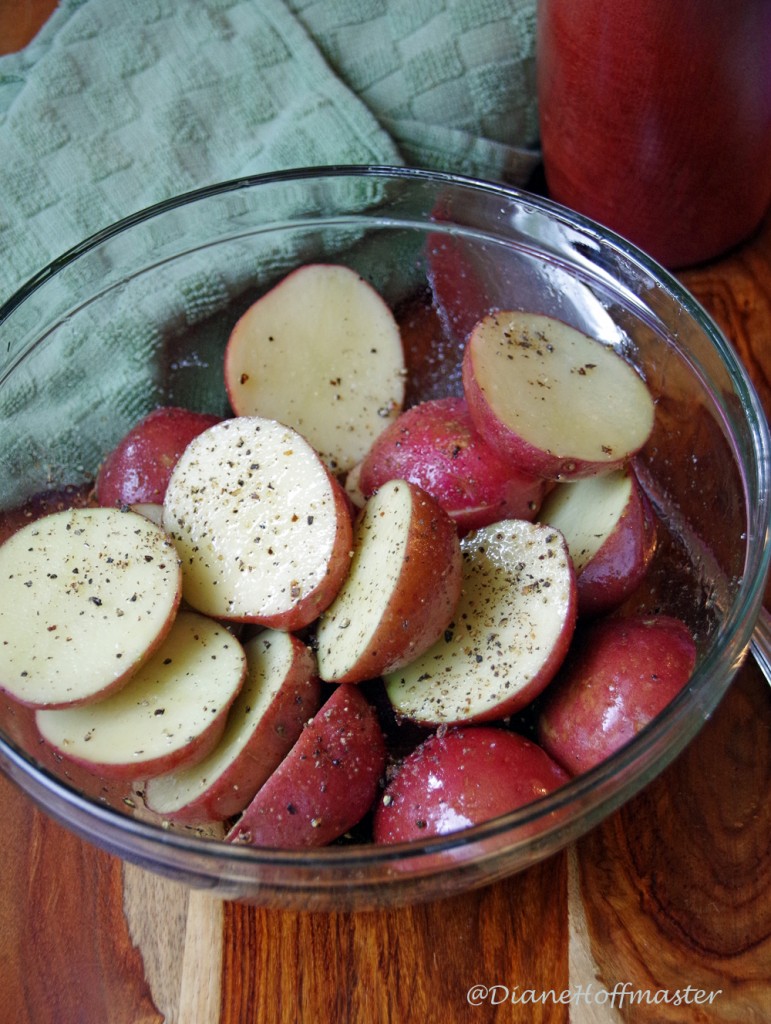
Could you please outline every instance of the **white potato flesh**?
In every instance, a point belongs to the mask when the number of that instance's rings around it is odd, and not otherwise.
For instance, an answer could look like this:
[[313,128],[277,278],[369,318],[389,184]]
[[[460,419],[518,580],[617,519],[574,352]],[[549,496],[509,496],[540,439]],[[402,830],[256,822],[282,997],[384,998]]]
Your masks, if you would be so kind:
[[[304,706],[304,719],[312,716],[318,710],[312,699],[315,692],[307,685],[314,662],[310,650],[298,657],[299,641],[288,633],[268,629],[244,644],[248,670],[243,685],[229,712],[225,729],[216,747],[206,758],[189,767],[161,775],[149,780],[144,791],[144,799],[150,809],[164,816],[174,816],[189,807],[201,804],[219,807],[234,801],[225,814],[216,814],[219,819],[242,811],[300,734],[302,722],[292,723],[292,735],[286,729],[287,713],[276,715],[267,726],[272,735],[261,736],[261,727],[268,719],[283,688],[290,684],[294,692],[291,703],[307,704],[300,695],[305,688],[311,706]],[[255,739],[262,737],[258,749],[252,749]]]
[[379,433],[401,411],[405,386],[405,361],[399,329],[391,311],[377,291],[352,270],[342,265],[312,264],[295,270],[248,309],[233,329],[225,354],[225,384],[235,415],[257,415],[278,420],[298,430],[320,454],[325,463],[335,472],[345,472],[361,459]]
[[567,651],[575,622],[575,578],[564,538],[553,528],[518,520],[504,520],[467,535],[460,541],[463,555],[463,587],[454,618],[444,635],[424,655],[385,678],[387,695],[398,713],[418,722],[437,725],[498,719],[521,708],[545,687]]
[[306,624],[319,614],[311,599],[318,590],[326,588],[335,572],[342,536],[348,557],[350,544],[350,518],[347,538],[341,521],[344,499],[335,492],[340,489],[313,449],[297,432],[275,421],[256,417],[239,417],[221,422],[200,434],[189,444],[173,470],[164,501],[163,524],[175,543],[182,562],[183,596],[193,608],[215,617],[277,625],[275,620],[292,613],[310,600]]
[[468,357],[477,384],[496,423],[533,448],[565,461],[561,475],[568,475],[571,461],[580,467],[618,464],[645,444],[654,423],[654,405],[642,376],[611,347],[560,321],[531,313],[504,312],[487,315],[475,328],[470,339]]
[[558,529],[566,539],[576,572],[580,573],[596,555],[621,518],[632,497],[633,481],[628,468],[604,474],[559,484],[550,492],[539,513],[539,520]]
[[165,531],[136,513],[115,508],[81,508],[62,511],[32,522],[10,537],[0,548],[0,688],[29,705],[57,707],[87,702],[120,685],[159,644],[169,629],[180,600],[180,567],[176,550]]
[[116,768],[123,778],[129,770],[133,778],[140,778],[149,770],[163,770],[184,756],[217,722],[234,700],[243,682],[247,659],[240,644],[223,626],[195,612],[180,612],[162,645],[121,690],[95,703],[80,707],[36,711],[36,723],[43,738],[67,757],[102,770],[108,775]]

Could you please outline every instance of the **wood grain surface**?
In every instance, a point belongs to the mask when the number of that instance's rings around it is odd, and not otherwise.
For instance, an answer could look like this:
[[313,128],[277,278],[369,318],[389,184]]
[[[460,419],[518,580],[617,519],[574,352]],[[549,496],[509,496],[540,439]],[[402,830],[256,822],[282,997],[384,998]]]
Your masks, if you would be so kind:
[[[761,1024],[771,1021],[771,692],[752,662],[746,662],[719,708],[696,739],[662,776],[578,843],[526,872],[468,895],[399,910],[355,913],[292,913],[223,902],[142,871],[88,845],[40,813],[6,778],[0,777],[3,830],[0,857],[0,1024],[306,1024],[360,1024],[531,1022],[590,1024],[697,1022]],[[682,273],[681,278],[723,327],[747,366],[771,415],[771,217],[758,237],[721,261]],[[54,4],[0,2],[0,42],[6,51],[21,46]],[[692,990],[688,1004],[648,1000],[688,987]],[[478,1006],[469,1001],[468,993],[476,984],[489,990]]]

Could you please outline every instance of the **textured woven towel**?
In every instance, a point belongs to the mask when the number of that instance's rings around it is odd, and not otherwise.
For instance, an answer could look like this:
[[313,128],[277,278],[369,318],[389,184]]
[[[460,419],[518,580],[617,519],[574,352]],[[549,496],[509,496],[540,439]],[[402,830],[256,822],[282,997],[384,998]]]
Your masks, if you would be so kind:
[[0,302],[52,259],[98,229],[153,202],[218,180],[290,167],[339,163],[404,163],[524,183],[535,163],[534,28],[535,0],[73,0],[65,0],[26,50],[0,59]]
[[[408,164],[518,182],[525,181],[537,159],[533,68],[534,0],[65,0],[26,50],[0,59],[0,303],[48,263],[96,231],[157,201],[218,181],[280,169],[335,164]],[[228,307],[254,273],[254,253],[247,250],[213,270],[206,254],[131,281],[120,292],[62,319],[53,345],[38,348],[0,389],[0,470],[5,500],[13,500],[47,481],[90,474],[108,444],[162,398],[157,353],[177,325],[201,327],[216,309]],[[221,375],[202,372],[200,389],[181,397],[187,404],[222,412]],[[47,285],[66,310],[80,304],[79,276],[58,274]],[[26,343],[15,327],[0,346],[0,362]],[[280,252],[277,263],[294,255]]]

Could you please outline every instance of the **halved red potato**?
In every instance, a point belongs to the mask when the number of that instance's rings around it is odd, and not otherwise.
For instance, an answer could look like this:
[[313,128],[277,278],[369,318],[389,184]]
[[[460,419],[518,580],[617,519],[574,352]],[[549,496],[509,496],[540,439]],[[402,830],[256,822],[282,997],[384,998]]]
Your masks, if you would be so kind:
[[226,837],[227,841],[264,847],[295,848],[327,845],[354,827],[367,813],[375,801],[386,762],[386,746],[375,711],[357,686],[340,685],[308,724],[293,748],[259,791]]
[[461,580],[461,553],[456,529],[451,519],[432,498],[420,488],[403,480],[388,480],[367,503],[355,526],[352,567],[335,600],[321,616],[316,633],[319,674],[327,682],[360,682],[397,669],[423,653],[442,634],[452,618],[460,594]]
[[403,760],[387,784],[373,816],[373,840],[379,844],[414,841],[459,831],[507,813],[541,798],[569,781],[569,775],[536,744],[518,734],[493,726],[455,727],[442,734],[434,734]]
[[164,502],[163,524],[176,544],[182,563],[184,599],[194,608],[213,617],[293,630],[310,624],[334,598],[348,570],[351,558],[352,524],[346,494],[308,442],[295,431],[275,421],[256,417],[240,417],[223,421],[196,437],[183,453],[171,477]]
[[35,521],[13,534],[0,548],[0,687],[24,704],[59,707],[93,701],[122,686],[163,640],[172,624],[181,596],[181,572],[176,550],[164,531],[140,515],[114,508],[75,508],[52,514]]
[[348,266],[329,264],[309,264],[292,272],[250,307],[233,328],[225,353],[224,378],[229,399],[236,416],[255,415],[276,419],[301,433],[335,473],[345,472],[359,461],[376,436],[400,410],[404,401],[405,367],[400,333],[392,312],[377,291]]
[[38,709],[35,720],[42,737],[68,759],[90,767],[109,779],[141,779],[187,765],[205,757],[218,741],[224,729],[228,711],[243,683],[247,663],[240,643],[215,621],[194,612],[180,612],[163,644],[120,691],[88,706],[51,710]]
[[386,692],[398,713],[416,722],[436,725],[492,721],[513,713],[532,701],[548,684],[567,654],[576,621],[576,583],[572,564],[563,536],[552,527],[509,519],[467,535],[461,542],[464,565],[461,596],[452,622],[437,643],[409,665],[386,676]]
[[483,440],[474,427],[465,400],[460,397],[448,397],[418,404],[405,411],[381,433],[363,459],[359,476],[359,487],[367,498],[388,480],[402,478],[418,485],[431,495],[452,518],[461,532],[477,529],[502,519],[515,518],[533,520],[539,508],[545,491],[545,481],[526,475],[502,457]]
[[656,548],[656,521],[654,512],[630,465],[614,471],[558,485],[548,495],[539,514],[539,520],[560,530],[566,539],[577,575],[578,615],[596,615],[617,608],[639,586],[648,570]]
[[668,616],[658,615],[599,620],[579,630],[568,658],[548,695],[538,721],[538,738],[544,749],[572,775],[580,774],[605,760],[637,735],[686,685],[695,667],[696,647],[691,632],[682,621]]
[[464,356],[463,373],[464,391],[475,426],[490,445],[527,474],[553,479],[574,479],[620,467],[646,443],[654,423],[654,403],[643,378],[616,351],[563,322],[538,314],[502,311],[484,317],[472,331]]
[[142,503],[162,503],[170,475],[180,455],[190,441],[204,430],[218,422],[220,417],[177,407],[161,407],[151,412],[132,428],[105,458],[99,468],[96,481],[96,493],[100,506],[118,506]]
[[317,712],[321,702],[321,689],[312,652],[296,637],[283,631],[265,630],[244,645],[247,662],[247,674],[242,688],[229,711],[225,729],[217,745],[206,758],[192,766],[154,777],[145,785],[144,798],[147,806],[162,817],[179,821],[220,821],[241,813],[298,739],[306,722]]

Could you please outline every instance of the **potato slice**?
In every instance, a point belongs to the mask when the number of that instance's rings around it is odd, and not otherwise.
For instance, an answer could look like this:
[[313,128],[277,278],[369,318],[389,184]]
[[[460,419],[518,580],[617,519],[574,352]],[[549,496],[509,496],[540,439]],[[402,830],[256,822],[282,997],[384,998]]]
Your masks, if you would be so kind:
[[399,412],[404,401],[405,375],[404,356],[398,325],[383,298],[355,272],[343,265],[313,264],[296,269],[249,308],[234,327],[225,352],[224,375],[229,400],[236,415],[258,415],[279,420],[301,432],[335,474],[345,472],[360,460],[376,436]]
[[155,650],[169,630],[180,602],[181,580],[177,551],[163,529],[131,511],[103,508],[75,508],[48,515],[20,529],[0,547],[0,686],[15,698],[29,705],[59,707],[92,701],[123,685],[139,665]]
[[321,702],[321,689],[312,652],[298,638],[281,631],[265,630],[244,645],[247,661],[247,675],[243,686],[229,712],[226,727],[218,744],[205,759],[192,766],[149,779],[143,796],[148,807],[163,817],[186,822],[223,820],[241,812],[298,739],[306,722],[316,713]]
[[225,726],[227,712],[242,685],[247,664],[242,646],[223,626],[198,613],[180,612],[163,644],[120,691],[88,706],[55,710],[38,710],[35,721],[43,738],[73,762],[91,766],[107,778],[128,779],[144,778],[202,759],[217,742]]
[[520,710],[546,687],[567,653],[576,621],[576,590],[575,575],[564,539],[557,529],[524,521],[510,520],[494,524],[467,535],[461,542],[464,563],[462,592],[453,621],[435,645],[404,668],[386,676],[386,691],[398,714],[423,724],[448,724],[491,721]]
[[652,431],[655,405],[643,379],[614,349],[553,318],[529,313],[500,312],[483,317],[472,333],[464,355],[463,372],[464,391],[473,421],[485,440],[526,473],[553,479],[572,479],[619,467],[643,446]]
[[296,431],[279,423],[257,417],[240,417],[224,421],[197,436],[184,451],[171,477],[164,502],[163,523],[176,544],[182,561],[184,599],[195,609],[217,618],[253,622],[281,629],[296,629],[311,623],[335,596],[350,565],[352,526],[346,495],[312,448]]
[[392,671],[423,653],[443,632],[452,618],[461,590],[461,552],[454,523],[438,504],[420,488],[401,479],[386,482],[367,504],[357,522],[354,543],[354,554],[350,572],[338,595],[322,617],[317,630],[317,655],[321,679],[333,682],[359,682]]

